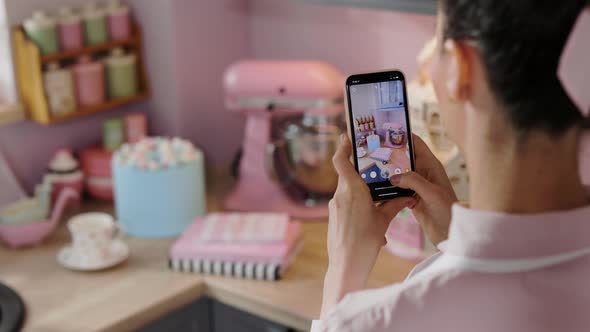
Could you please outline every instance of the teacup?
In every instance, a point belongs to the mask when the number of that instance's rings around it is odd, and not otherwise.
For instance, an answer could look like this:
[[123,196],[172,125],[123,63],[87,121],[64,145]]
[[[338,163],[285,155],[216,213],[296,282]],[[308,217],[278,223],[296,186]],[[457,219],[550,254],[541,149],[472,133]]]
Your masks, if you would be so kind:
[[121,231],[119,226],[111,215],[105,213],[93,212],[78,215],[72,218],[68,222],[68,228],[72,236],[72,249],[77,257],[89,264],[99,264],[109,259],[111,255],[111,248],[114,240],[118,239],[121,235]]

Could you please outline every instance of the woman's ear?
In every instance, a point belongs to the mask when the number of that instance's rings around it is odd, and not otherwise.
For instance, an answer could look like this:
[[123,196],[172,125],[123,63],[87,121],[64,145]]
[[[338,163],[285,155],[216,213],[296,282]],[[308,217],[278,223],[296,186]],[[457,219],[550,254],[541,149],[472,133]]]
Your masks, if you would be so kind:
[[443,44],[444,51],[448,57],[447,76],[446,87],[448,98],[451,102],[458,103],[469,98],[469,94],[471,82],[471,63],[469,57],[469,51],[467,46],[452,40],[448,39]]

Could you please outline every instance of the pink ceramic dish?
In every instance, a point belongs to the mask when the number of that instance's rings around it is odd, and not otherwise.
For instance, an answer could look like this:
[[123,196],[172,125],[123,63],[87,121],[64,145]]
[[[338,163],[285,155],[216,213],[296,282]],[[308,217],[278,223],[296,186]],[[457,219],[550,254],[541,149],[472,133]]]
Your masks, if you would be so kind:
[[55,231],[64,210],[69,199],[77,199],[79,196],[76,191],[70,188],[64,188],[60,193],[59,197],[49,220],[40,221],[23,224],[10,225],[0,224],[0,239],[4,241],[10,248],[17,248],[35,245],[40,243]]

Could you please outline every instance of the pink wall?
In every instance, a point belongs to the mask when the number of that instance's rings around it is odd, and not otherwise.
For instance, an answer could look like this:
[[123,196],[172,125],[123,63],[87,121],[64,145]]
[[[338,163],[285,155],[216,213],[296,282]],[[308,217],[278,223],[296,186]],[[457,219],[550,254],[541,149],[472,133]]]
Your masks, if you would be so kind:
[[226,167],[239,147],[242,140],[244,119],[240,115],[225,109],[222,79],[225,70],[232,62],[249,57],[248,8],[248,2],[241,0],[175,0],[176,44],[175,65],[178,88],[179,134],[190,139],[204,150],[208,165]]
[[250,40],[253,56],[260,58],[307,58],[324,60],[334,64],[347,74],[357,72],[391,68],[398,68],[403,70],[410,79],[416,72],[416,56],[427,40],[433,36],[435,25],[435,18],[431,16],[346,7],[326,6],[295,1],[251,0]]

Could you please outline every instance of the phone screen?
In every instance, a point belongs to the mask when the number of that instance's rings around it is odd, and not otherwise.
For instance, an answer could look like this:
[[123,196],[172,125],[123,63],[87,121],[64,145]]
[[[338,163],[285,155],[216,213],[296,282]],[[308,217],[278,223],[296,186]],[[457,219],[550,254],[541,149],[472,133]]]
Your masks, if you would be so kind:
[[413,148],[404,77],[400,71],[354,75],[348,78],[347,85],[348,108],[351,134],[357,171],[370,188],[373,200],[377,201],[391,199],[397,197],[414,195],[413,191],[392,186],[389,179],[394,175],[409,172],[415,170],[413,154]]

